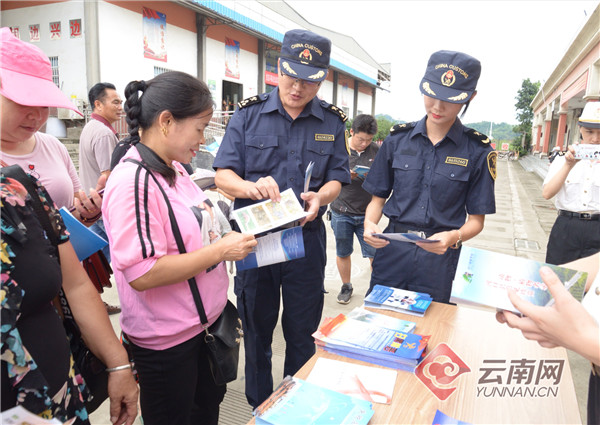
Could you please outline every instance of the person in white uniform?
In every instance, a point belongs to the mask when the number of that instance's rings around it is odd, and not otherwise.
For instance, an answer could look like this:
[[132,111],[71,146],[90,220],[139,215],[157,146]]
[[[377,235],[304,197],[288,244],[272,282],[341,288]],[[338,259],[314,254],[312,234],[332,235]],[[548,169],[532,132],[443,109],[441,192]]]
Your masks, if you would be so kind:
[[[547,247],[546,262],[552,264],[561,264],[592,255],[600,251],[600,160],[591,160],[587,159],[579,160],[574,157],[575,147],[570,145],[564,155],[559,155],[552,163],[543,184],[542,194],[546,200],[555,197],[555,205],[558,211],[558,216],[551,232]],[[600,102],[589,102],[585,107],[579,120],[581,139],[581,144],[595,144],[600,145]]]

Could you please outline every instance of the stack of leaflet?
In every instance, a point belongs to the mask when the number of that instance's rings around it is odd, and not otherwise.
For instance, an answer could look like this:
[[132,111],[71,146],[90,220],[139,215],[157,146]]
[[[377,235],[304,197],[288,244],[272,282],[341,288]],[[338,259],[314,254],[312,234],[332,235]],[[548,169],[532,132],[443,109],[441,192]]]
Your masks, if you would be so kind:
[[291,376],[287,376],[269,398],[253,411],[256,424],[277,425],[346,424],[367,425],[374,413],[371,402],[321,387]]
[[392,368],[410,371],[414,371],[419,362],[424,358],[429,336],[423,336],[409,332],[414,329],[415,323],[359,309],[348,315],[340,314],[334,318],[325,319],[322,325],[313,335],[316,344],[328,352]]
[[416,292],[395,288],[379,285],[375,285],[370,294],[365,298],[364,303],[366,307],[378,309],[384,309],[418,316],[422,317],[433,300],[430,295],[425,293]]

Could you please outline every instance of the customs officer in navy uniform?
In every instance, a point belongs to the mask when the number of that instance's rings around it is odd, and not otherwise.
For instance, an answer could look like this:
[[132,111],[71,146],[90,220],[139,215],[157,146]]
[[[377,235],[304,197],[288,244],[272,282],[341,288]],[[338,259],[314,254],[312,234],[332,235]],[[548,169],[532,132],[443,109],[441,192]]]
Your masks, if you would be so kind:
[[[462,108],[466,109],[476,94],[476,85],[482,68],[478,60],[464,53],[449,51],[438,51],[430,57],[420,89],[424,96],[426,116],[417,122],[394,126],[382,145],[363,187],[374,196],[366,210],[364,239],[377,249],[374,259],[369,292],[376,284],[429,293],[436,302],[448,302],[462,242],[472,238],[482,231],[486,214],[495,214],[494,186],[496,175],[496,152],[492,150],[487,137],[462,125],[458,115]],[[384,213],[389,219],[389,226],[385,229],[386,233],[420,232],[426,238],[439,241],[431,243],[388,242],[371,234],[381,232],[377,224]]]
[[[217,171],[215,180],[219,188],[235,197],[235,209],[268,199],[280,201],[280,192],[291,187],[300,201],[305,203],[309,215],[301,221],[306,256],[300,259],[238,272],[235,281],[235,292],[244,330],[246,394],[249,403],[255,408],[273,392],[273,380],[271,371],[272,337],[279,315],[281,297],[283,301],[282,326],[286,343],[284,375],[293,375],[315,352],[314,339],[310,336],[318,328],[323,308],[326,233],[322,218],[328,204],[338,197],[342,185],[350,182],[344,115],[338,108],[318,99],[316,95],[328,72],[331,44],[330,40],[306,30],[291,30],[284,35],[279,62],[279,85],[274,91],[243,100],[231,119],[213,166]],[[303,194],[305,170],[312,160],[314,164],[309,191]]]

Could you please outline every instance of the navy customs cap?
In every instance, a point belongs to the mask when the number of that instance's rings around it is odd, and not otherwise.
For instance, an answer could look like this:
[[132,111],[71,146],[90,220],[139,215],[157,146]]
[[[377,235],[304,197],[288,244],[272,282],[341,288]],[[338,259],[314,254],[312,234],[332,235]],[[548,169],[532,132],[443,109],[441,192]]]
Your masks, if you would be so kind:
[[306,30],[294,29],[285,33],[281,48],[280,65],[282,72],[292,77],[303,80],[319,82],[326,78],[330,60],[331,42],[328,38],[323,37],[317,34]]
[[471,98],[476,88],[481,71],[481,65],[479,61],[473,57],[461,52],[441,50],[432,54],[428,62],[425,74],[420,85],[420,89],[423,94],[444,101],[452,103],[467,103]]

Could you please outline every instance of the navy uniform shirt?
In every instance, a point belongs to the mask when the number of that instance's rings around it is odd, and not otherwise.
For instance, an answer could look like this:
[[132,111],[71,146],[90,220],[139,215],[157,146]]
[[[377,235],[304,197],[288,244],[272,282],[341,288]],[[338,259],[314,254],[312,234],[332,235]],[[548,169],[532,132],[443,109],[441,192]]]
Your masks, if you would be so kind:
[[[292,187],[299,200],[303,191],[305,172],[310,161],[314,161],[309,190],[316,192],[327,182],[335,180],[345,184],[350,182],[348,159],[345,141],[345,125],[340,116],[328,108],[329,104],[315,97],[305,107],[301,114],[294,120],[285,112],[276,89],[269,93],[259,95],[254,101],[236,111],[229,122],[226,132],[213,165],[215,169],[219,168],[230,169],[245,180],[256,182],[260,177],[271,176],[278,182],[280,192]],[[250,199],[236,199],[234,207],[239,208],[258,202]],[[325,206],[319,210],[319,216],[324,214]]]
[[467,213],[473,215],[495,214],[494,184],[496,171],[495,164],[495,153],[490,146],[468,133],[469,129],[463,126],[458,117],[444,139],[434,146],[426,135],[426,117],[404,130],[400,129],[386,138],[382,145],[364,184],[363,188],[372,194],[385,199],[393,192],[392,196],[386,203],[382,212],[391,220],[419,229],[438,231],[460,228],[465,222]]

